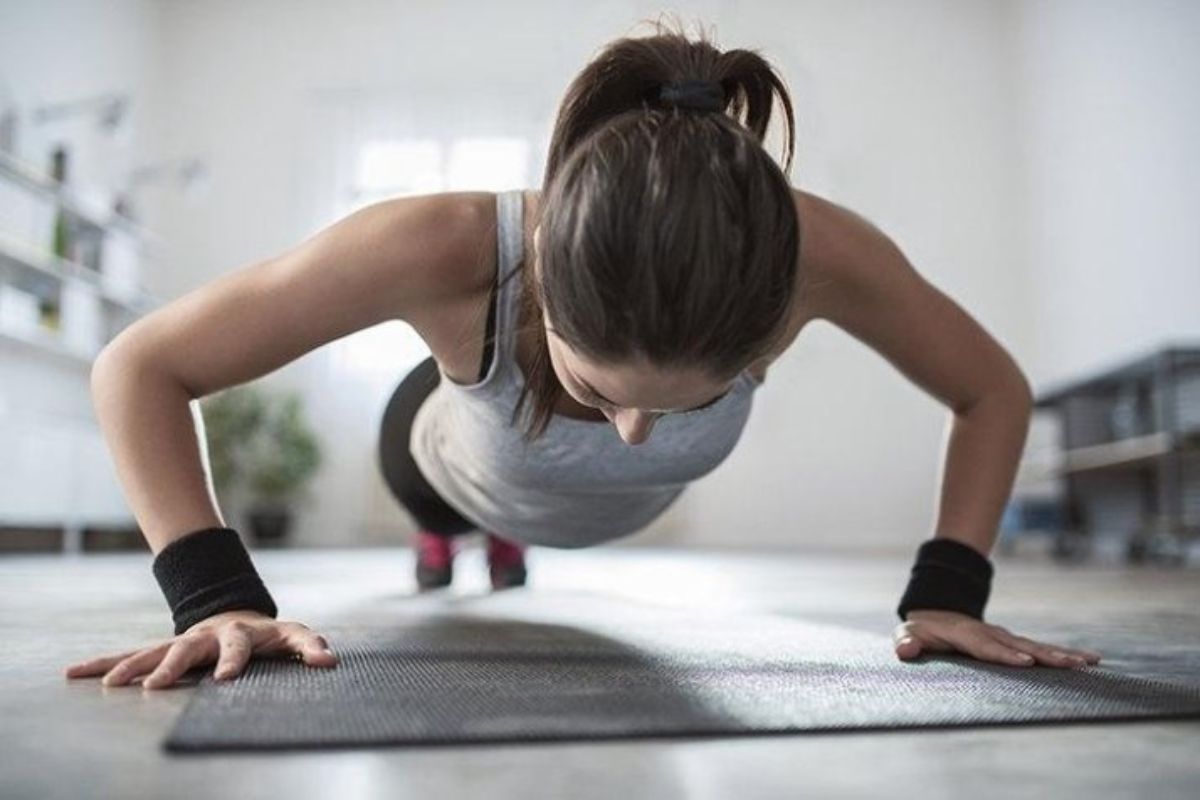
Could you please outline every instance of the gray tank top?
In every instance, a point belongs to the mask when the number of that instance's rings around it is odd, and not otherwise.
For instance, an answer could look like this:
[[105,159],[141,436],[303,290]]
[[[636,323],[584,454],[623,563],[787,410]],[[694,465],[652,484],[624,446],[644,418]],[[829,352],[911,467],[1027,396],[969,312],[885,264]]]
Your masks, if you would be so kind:
[[555,414],[541,437],[527,444],[511,417],[525,379],[516,360],[516,329],[521,278],[504,279],[521,265],[523,244],[522,191],[497,193],[498,255],[494,353],[483,379],[471,384],[456,383],[441,372],[439,384],[423,403],[414,418],[409,445],[418,468],[441,497],[480,529],[532,545],[572,548],[594,545],[638,532],[665,510],[689,484],[719,465],[735,447],[750,413],[754,390],[760,385],[747,370],[740,374],[730,391],[717,402],[699,409],[659,417],[645,442],[627,446],[609,421],[587,421]]

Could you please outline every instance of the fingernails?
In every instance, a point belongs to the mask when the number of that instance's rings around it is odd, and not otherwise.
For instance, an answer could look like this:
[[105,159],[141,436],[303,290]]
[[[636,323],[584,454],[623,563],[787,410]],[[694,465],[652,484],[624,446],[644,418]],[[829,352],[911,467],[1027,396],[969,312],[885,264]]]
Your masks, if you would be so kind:
[[1018,661],[1025,663],[1032,663],[1034,660],[1033,656],[1027,653],[1020,653],[1017,657]]

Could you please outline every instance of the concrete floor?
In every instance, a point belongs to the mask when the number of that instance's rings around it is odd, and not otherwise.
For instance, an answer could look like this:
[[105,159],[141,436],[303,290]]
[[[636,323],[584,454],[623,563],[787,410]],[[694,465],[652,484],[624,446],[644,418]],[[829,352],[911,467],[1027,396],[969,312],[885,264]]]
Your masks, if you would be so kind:
[[[0,798],[156,797],[269,798],[612,798],[723,798],[864,796],[989,797],[1200,798],[1200,720],[673,740],[420,748],[390,748],[255,755],[168,756],[158,746],[194,688],[147,691],[138,686],[103,688],[96,679],[68,680],[62,674],[67,663],[144,646],[170,635],[170,617],[151,573],[148,553],[0,557],[0,633],[6,649],[0,668]],[[529,592],[543,588],[606,591],[660,603],[765,611],[842,624],[888,636],[896,621],[892,610],[908,576],[909,558],[602,548],[588,551],[533,551]],[[1099,651],[1107,668],[1194,684],[1200,683],[1200,572],[1194,567],[1059,566],[1029,553],[999,557],[988,619],[1023,634]],[[410,556],[399,547],[385,550],[258,551],[253,557],[283,613],[314,628],[355,618],[356,609],[413,592]],[[472,548],[461,557],[454,595],[485,591],[482,553]]]

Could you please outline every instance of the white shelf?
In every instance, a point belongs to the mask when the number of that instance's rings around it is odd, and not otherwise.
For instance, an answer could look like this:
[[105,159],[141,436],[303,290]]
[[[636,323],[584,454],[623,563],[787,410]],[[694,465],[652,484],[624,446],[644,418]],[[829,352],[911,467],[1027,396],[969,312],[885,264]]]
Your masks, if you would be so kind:
[[1090,446],[1078,447],[1059,453],[1051,453],[1029,457],[1019,466],[1018,481],[1022,483],[1033,483],[1060,478],[1070,474],[1091,471],[1127,467],[1146,463],[1171,451],[1182,444],[1175,442],[1167,432],[1160,431],[1154,433]]
[[77,197],[68,186],[64,186],[31,165],[18,160],[10,155],[0,152],[0,174],[70,211],[73,215],[91,226],[106,230],[122,230],[131,234],[147,249],[161,247],[162,241],[156,234],[133,221],[114,212],[91,208]]
[[31,331],[23,331],[10,329],[0,326],[0,340],[13,343],[81,365],[90,366],[102,348],[98,347],[91,351],[77,350],[65,344],[60,334],[46,329]]
[[[152,232],[104,207],[110,203],[99,190],[92,197],[0,152],[0,278],[5,312],[0,321],[0,349],[6,372],[0,383],[0,445],[13,466],[0,483],[0,525],[61,526],[66,550],[78,550],[83,529],[132,518],[101,431],[94,419],[80,416],[90,406],[89,377],[98,354],[121,329],[161,304],[143,288],[140,278],[147,263],[159,260],[162,243]],[[80,236],[76,259],[99,263],[99,269],[58,256],[51,248],[56,223],[66,223],[69,235]],[[57,308],[58,327],[48,327],[47,304]]]
[[102,275],[78,263],[63,259],[45,250],[0,231],[0,261],[32,274],[62,281],[73,279],[83,281],[94,287],[103,301],[116,308],[139,316],[153,309],[159,303],[153,296],[140,288],[127,298],[124,293],[113,292],[105,286]]

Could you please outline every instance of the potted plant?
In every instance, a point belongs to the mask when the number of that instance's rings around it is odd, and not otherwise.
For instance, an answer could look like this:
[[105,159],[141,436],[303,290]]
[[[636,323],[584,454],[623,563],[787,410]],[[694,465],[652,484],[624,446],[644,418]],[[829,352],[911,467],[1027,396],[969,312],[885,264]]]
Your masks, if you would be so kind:
[[259,434],[248,442],[247,474],[252,503],[248,515],[252,532],[260,543],[278,543],[285,539],[290,526],[292,505],[303,497],[307,497],[306,485],[321,463],[321,451],[316,438],[304,419],[300,398],[295,392],[270,399]]
[[252,439],[261,426],[266,413],[266,404],[263,394],[253,386],[243,385],[200,399],[207,451],[214,489],[219,499],[229,499],[238,488],[243,474],[244,444]]
[[304,419],[300,397],[294,392],[282,394],[270,393],[245,384],[226,391],[202,402],[214,487],[218,494],[236,487],[248,495],[247,518],[251,535],[258,544],[277,545],[285,540],[291,525],[292,507],[307,494],[306,485],[321,463],[321,451],[318,441]]

